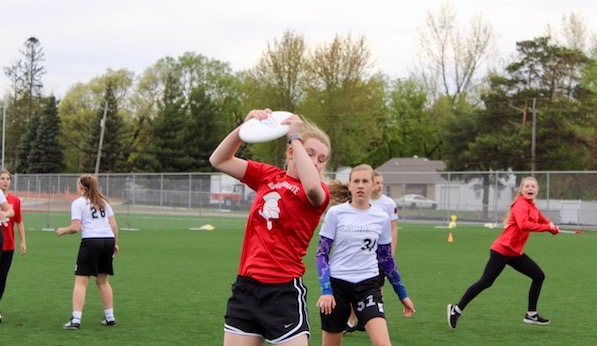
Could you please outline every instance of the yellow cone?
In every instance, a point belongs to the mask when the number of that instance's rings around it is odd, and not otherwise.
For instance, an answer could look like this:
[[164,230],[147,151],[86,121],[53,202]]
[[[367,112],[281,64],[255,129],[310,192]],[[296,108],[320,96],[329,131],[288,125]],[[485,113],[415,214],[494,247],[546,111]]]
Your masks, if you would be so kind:
[[454,241],[453,238],[452,232],[450,232],[448,238],[448,242],[451,243]]

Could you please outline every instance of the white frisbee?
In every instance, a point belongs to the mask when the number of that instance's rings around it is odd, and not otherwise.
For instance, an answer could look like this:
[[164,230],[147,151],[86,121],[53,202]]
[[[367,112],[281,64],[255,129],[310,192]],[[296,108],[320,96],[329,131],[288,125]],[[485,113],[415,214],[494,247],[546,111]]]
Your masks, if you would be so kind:
[[239,136],[244,142],[251,143],[259,143],[271,141],[281,137],[287,134],[289,130],[289,125],[281,125],[280,123],[292,115],[292,113],[284,111],[274,111],[268,118],[260,120],[255,119],[251,119],[242,125],[239,131]]

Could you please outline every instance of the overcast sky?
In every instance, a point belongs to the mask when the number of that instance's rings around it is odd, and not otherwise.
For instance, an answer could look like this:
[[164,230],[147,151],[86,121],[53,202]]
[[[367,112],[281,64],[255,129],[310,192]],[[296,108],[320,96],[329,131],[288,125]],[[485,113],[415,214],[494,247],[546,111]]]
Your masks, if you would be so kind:
[[[0,6],[0,67],[7,67],[19,59],[26,40],[33,36],[39,39],[44,50],[46,74],[43,79],[46,92],[52,92],[60,98],[75,82],[87,82],[111,69],[125,68],[138,74],[164,56],[177,57],[185,52],[192,52],[230,63],[233,70],[242,70],[253,66],[268,44],[281,37],[285,31],[291,30],[304,36],[310,46],[330,41],[338,35],[365,36],[377,68],[394,77],[405,77],[416,58],[417,34],[425,25],[427,11],[436,11],[447,1],[427,0],[305,0],[297,1],[275,0],[56,0],[3,0]],[[480,14],[494,29],[498,36],[499,54],[505,57],[515,51],[515,42],[543,35],[548,24],[560,29],[562,17],[574,13],[581,16],[591,32],[597,32],[597,0],[504,0],[494,1],[472,0],[452,0],[452,4],[463,27],[470,22],[471,16]],[[10,84],[4,73],[0,77],[0,91],[5,92]]]

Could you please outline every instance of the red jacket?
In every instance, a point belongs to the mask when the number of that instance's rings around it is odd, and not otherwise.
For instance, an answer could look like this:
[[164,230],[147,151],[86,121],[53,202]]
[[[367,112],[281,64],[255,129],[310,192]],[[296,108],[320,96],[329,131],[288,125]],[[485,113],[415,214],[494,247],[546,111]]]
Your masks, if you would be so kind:
[[543,215],[535,205],[533,200],[520,196],[511,204],[511,212],[506,227],[499,237],[492,244],[491,249],[506,256],[513,257],[518,256],[523,254],[523,249],[531,232],[544,232],[550,230],[550,220]]

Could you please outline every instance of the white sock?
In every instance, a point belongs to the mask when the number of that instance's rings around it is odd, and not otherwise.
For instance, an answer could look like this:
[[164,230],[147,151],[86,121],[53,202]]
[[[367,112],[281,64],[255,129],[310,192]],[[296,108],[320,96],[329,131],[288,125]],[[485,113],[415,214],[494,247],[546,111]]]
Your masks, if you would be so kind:
[[462,314],[462,312],[458,305],[454,305],[454,307],[455,311],[459,314]]
[[73,311],[72,314],[72,322],[75,323],[80,323],[82,316],[82,311]]
[[105,318],[107,321],[111,321],[115,320],[114,315],[114,313],[113,308],[109,308],[111,309],[106,309],[104,310]]

